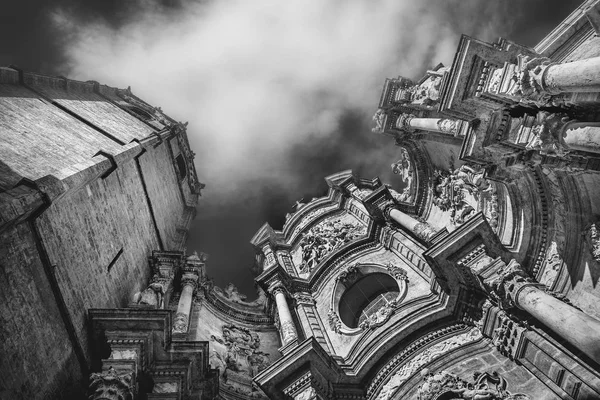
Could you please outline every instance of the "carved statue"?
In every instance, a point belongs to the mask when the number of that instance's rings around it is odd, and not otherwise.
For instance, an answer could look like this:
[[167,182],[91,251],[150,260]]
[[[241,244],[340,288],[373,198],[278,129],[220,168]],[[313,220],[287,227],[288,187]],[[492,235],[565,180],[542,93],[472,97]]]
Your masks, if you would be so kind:
[[428,369],[424,369],[421,373],[423,377],[424,382],[418,390],[418,400],[433,400],[442,396],[446,399],[492,400],[527,400],[531,398],[524,394],[512,394],[506,390],[507,384],[506,380],[500,376],[496,372],[490,373],[474,373],[474,382],[470,383],[446,371],[441,371],[435,374],[430,373]]
[[365,233],[366,229],[362,224],[342,222],[340,218],[333,221],[325,221],[310,229],[307,233],[303,234],[300,244],[302,251],[302,263],[299,270],[304,273],[312,271],[325,256],[347,243],[361,236]]
[[163,278],[156,274],[155,274],[152,279],[150,284],[144,291],[136,293],[134,296],[134,302],[138,304],[143,304],[148,305],[153,307],[151,308],[163,308],[164,304],[164,297],[167,290],[170,282],[170,278]]
[[386,114],[385,113],[382,109],[378,109],[374,115],[373,118],[374,123],[375,121],[375,128],[372,129],[372,132],[377,133],[382,133],[384,130],[384,123]]
[[589,247],[590,252],[593,258],[598,262],[600,262],[600,232],[598,228],[598,224],[597,222],[589,225],[589,227],[585,231],[584,235]]
[[486,216],[492,226],[497,230],[498,222],[497,197],[495,188],[484,176],[484,171],[476,169],[468,165],[461,165],[459,168],[446,171],[436,169],[433,174],[434,184],[433,203],[444,211],[449,211],[451,220],[455,225],[460,225],[475,213],[477,204],[470,205],[467,201],[467,195],[471,195],[474,199],[478,201],[484,193],[489,193],[488,210]]
[[244,373],[252,377],[267,367],[269,363],[269,355],[258,350],[260,346],[260,339],[258,335],[248,329],[235,326],[236,325],[224,325],[222,328],[222,337],[211,335],[211,339],[224,346],[226,350],[222,353],[216,352],[211,356],[217,364],[224,366],[224,378],[227,370]]

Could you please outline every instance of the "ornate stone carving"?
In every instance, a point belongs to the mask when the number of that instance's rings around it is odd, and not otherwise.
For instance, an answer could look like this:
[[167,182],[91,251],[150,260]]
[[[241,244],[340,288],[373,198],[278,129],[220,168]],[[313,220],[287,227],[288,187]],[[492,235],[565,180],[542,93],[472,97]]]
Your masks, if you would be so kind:
[[280,323],[280,330],[283,340],[284,343],[287,343],[296,338],[297,338],[297,336],[294,324],[292,321],[283,321],[281,322]]
[[421,373],[423,377],[424,382],[418,390],[418,400],[433,400],[441,397],[451,399],[459,398],[473,400],[527,400],[531,398],[524,394],[512,394],[506,390],[507,384],[506,380],[497,374],[497,372],[489,373],[474,373],[474,382],[468,382],[446,371],[441,371],[435,374],[430,373],[428,369],[424,369]]
[[391,165],[393,173],[401,177],[404,188],[401,194],[389,187],[390,192],[396,201],[409,203],[414,201],[414,193],[416,189],[414,181],[415,168],[407,151],[405,148],[401,148],[401,158]]
[[222,367],[222,376],[227,383],[227,372],[231,371],[253,377],[269,365],[269,354],[259,351],[260,345],[260,339],[258,335],[248,329],[231,325],[224,325],[222,328],[222,337],[211,335],[211,339],[225,347],[225,351],[213,351],[211,357],[211,361]]
[[134,297],[134,302],[138,304],[143,304],[151,306],[154,308],[163,308],[164,304],[164,297],[166,293],[171,282],[171,278],[163,278],[156,274],[155,274],[152,279],[150,284],[145,290],[140,293],[137,293]]
[[384,125],[386,116],[385,112],[381,109],[378,109],[372,118],[375,123],[375,127],[373,129],[372,127],[372,132],[377,133],[383,133],[384,131]]
[[596,261],[600,262],[600,232],[598,228],[598,223],[593,223],[586,229],[585,234],[585,238],[589,246],[589,251],[592,256]]
[[399,280],[408,281],[407,272],[402,268],[397,266],[390,262],[389,261],[386,267],[388,271],[388,272],[394,279]]
[[414,226],[413,230],[416,235],[416,236],[425,241],[429,241],[432,236],[436,233],[436,231],[432,226],[425,222],[419,222]]
[[342,283],[347,287],[351,286],[355,282],[363,275],[360,273],[359,264],[353,264],[345,269],[340,273],[336,279]]
[[536,116],[534,124],[531,129],[531,138],[526,145],[527,149],[537,150],[542,154],[546,154],[555,155],[561,157],[566,157],[570,150],[562,142],[560,138],[566,124],[572,122],[566,114],[562,113],[552,113],[545,111],[539,111]]
[[473,328],[467,332],[453,336],[431,346],[426,348],[418,353],[412,358],[401,366],[390,378],[380,391],[376,398],[378,400],[389,400],[399,387],[415,373],[424,366],[443,355],[455,349],[464,345],[478,340],[482,338],[481,332],[477,328]]
[[518,306],[517,295],[520,289],[526,285],[531,286],[542,287],[544,286],[536,282],[528,275],[517,261],[513,259],[505,267],[498,270],[497,274],[498,274],[497,278],[491,281],[489,285],[492,291],[492,295],[497,299],[500,307],[504,309]]
[[336,312],[335,313],[334,309],[330,309],[328,313],[328,322],[331,329],[333,331],[337,333],[340,333],[341,329],[341,322],[340,318]]
[[[477,169],[465,164],[456,169],[447,171],[436,169],[433,175],[433,203],[444,211],[449,211],[452,223],[459,225],[463,223],[476,212],[476,208],[480,202],[482,196],[489,193],[489,198],[487,203],[489,208],[487,218],[493,222],[493,228],[497,229],[498,223],[498,211],[496,191],[493,185],[484,177],[485,171]],[[474,202],[474,204],[469,204],[469,201]],[[471,198],[474,200],[467,200]]]
[[310,229],[307,233],[303,234],[300,244],[302,251],[302,263],[300,267],[300,272],[304,273],[308,273],[314,269],[325,256],[349,242],[365,234],[366,228],[357,222],[353,223],[343,222],[340,219],[332,221],[325,221]]
[[513,91],[508,95],[520,96],[524,99],[533,101],[539,104],[546,104],[551,96],[545,91],[543,80],[543,71],[551,64],[551,60],[545,57],[540,57],[532,58],[528,56],[519,55],[515,76],[517,84]]
[[519,343],[524,332],[530,328],[526,321],[517,321],[513,319],[504,311],[500,311],[498,315],[499,321],[498,327],[493,331],[492,338],[493,343],[500,353],[512,360],[515,359]]
[[133,373],[120,374],[111,366],[106,373],[94,373],[90,374],[90,384],[88,390],[89,393],[88,400],[133,400],[134,392],[133,388],[134,384],[133,379]]
[[396,122],[396,128],[397,128],[406,132],[412,132],[414,129],[410,126],[411,122],[415,117],[415,115],[403,113],[399,116],[397,121]]
[[188,324],[188,316],[186,313],[180,312],[175,315],[173,322],[173,328],[175,332],[185,332],[187,328]]
[[374,313],[370,314],[367,318],[360,322],[359,327],[360,329],[365,330],[378,327],[384,324],[391,316],[399,305],[398,300],[394,299],[385,304]]
[[460,121],[452,119],[440,119],[437,123],[437,125],[440,131],[446,133],[451,134],[456,136],[459,133]]

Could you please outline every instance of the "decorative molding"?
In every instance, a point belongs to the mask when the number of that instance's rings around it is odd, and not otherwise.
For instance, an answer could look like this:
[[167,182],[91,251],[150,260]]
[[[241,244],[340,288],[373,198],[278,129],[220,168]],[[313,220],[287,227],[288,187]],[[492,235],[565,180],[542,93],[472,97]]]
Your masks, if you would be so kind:
[[133,372],[123,374],[119,374],[111,365],[106,373],[94,373],[90,374],[90,383],[88,389],[89,394],[88,399],[91,400],[133,400],[134,396],[134,391]]
[[[425,336],[410,345],[404,350],[393,358],[376,376],[367,389],[367,398],[371,400],[389,400],[401,385],[417,372],[432,361],[460,347],[474,342],[480,340],[483,336],[478,328],[472,328],[464,333],[465,324],[458,324],[432,333]],[[436,339],[446,336],[447,337],[435,344]],[[376,391],[380,386],[381,388],[378,393]],[[448,338],[448,334],[453,335]],[[386,383],[382,384],[385,379]],[[393,375],[390,371],[394,371]]]
[[506,390],[508,382],[495,371],[491,373],[486,372],[474,374],[474,382],[468,382],[446,371],[442,371],[434,374],[430,373],[428,369],[423,369],[421,372],[424,381],[418,390],[418,400],[433,400],[443,398],[478,400],[527,400],[531,399],[528,395],[522,394],[512,394]]

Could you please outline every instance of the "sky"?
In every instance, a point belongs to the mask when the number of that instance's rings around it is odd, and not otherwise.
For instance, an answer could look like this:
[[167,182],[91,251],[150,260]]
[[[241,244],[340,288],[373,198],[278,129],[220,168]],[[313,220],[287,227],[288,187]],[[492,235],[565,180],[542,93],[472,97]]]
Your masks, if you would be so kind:
[[379,176],[385,183],[396,184],[389,165],[400,156],[391,139],[371,133],[370,129],[384,79],[400,75],[415,79],[440,62],[450,66],[461,33],[491,42],[501,36],[532,47],[579,5],[581,0],[220,0],[187,1],[183,0],[23,0],[4,5],[0,17],[0,65],[14,64],[24,69],[82,80],[92,80],[122,88],[130,86],[135,94],[179,121],[189,121],[188,132],[200,181],[206,183],[187,246],[189,251],[204,251],[210,255],[207,271],[219,286],[232,282],[251,298],[255,297],[250,269],[255,253],[248,241],[265,221],[280,230],[296,199],[306,201],[326,194],[325,176],[347,169],[364,178]]

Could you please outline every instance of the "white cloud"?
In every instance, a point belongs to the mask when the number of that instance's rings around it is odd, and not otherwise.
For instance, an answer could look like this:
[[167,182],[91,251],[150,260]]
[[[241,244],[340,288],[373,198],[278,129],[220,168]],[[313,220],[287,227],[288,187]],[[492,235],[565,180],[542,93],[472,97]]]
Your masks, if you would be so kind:
[[[494,33],[507,28],[501,2],[478,1],[338,0],[219,0],[186,3],[176,11],[165,9],[150,1],[139,1],[134,13],[118,29],[102,20],[81,20],[64,10],[55,10],[54,21],[68,40],[65,50],[69,63],[71,77],[84,80],[92,79],[118,87],[132,86],[134,93],[178,119],[191,122],[187,130],[197,157],[197,168],[200,178],[208,184],[205,200],[221,204],[243,192],[252,194],[264,182],[294,188],[302,172],[283,168],[298,144],[330,135],[339,129],[340,116],[349,109],[369,116],[375,111],[384,78],[400,74],[415,78],[439,61],[449,65],[462,31],[489,40]],[[387,169],[391,160],[382,160],[382,167]],[[359,152],[352,157],[365,157]]]

